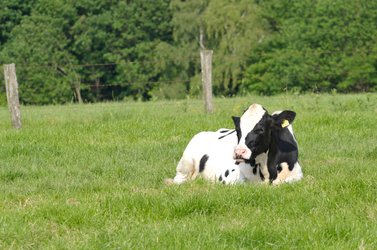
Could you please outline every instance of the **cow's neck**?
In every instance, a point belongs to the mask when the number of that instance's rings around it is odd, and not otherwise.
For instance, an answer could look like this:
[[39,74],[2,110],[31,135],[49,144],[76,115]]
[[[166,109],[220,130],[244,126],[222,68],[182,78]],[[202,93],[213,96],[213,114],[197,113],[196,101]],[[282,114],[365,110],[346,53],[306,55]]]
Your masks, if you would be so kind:
[[281,131],[272,131],[271,134],[269,146],[269,154],[272,155],[276,155],[276,154],[279,150],[280,141],[281,141],[279,133]]
[[283,152],[287,153],[288,152],[297,151],[297,145],[295,139],[288,129],[281,129],[283,130],[274,131],[271,136],[270,150]]
[[[289,166],[289,170],[293,169],[295,163],[298,159],[297,146],[295,139],[288,129],[281,129],[283,130],[274,131],[271,135],[271,141],[269,149],[268,159],[269,159],[267,164],[271,165],[278,165],[283,162],[286,162]],[[277,155],[283,156],[276,158]]]

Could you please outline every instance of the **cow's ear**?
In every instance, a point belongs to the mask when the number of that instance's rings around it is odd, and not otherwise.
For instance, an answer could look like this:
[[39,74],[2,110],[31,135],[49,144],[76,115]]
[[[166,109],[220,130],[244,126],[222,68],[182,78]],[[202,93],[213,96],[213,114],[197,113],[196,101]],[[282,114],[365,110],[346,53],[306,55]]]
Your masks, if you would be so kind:
[[240,117],[238,117],[232,116],[232,119],[236,128],[240,127]]
[[284,111],[283,111],[277,115],[274,115],[273,117],[274,121],[274,125],[277,127],[285,128],[286,127],[293,123],[293,122],[295,118],[296,114],[294,111],[286,110]]

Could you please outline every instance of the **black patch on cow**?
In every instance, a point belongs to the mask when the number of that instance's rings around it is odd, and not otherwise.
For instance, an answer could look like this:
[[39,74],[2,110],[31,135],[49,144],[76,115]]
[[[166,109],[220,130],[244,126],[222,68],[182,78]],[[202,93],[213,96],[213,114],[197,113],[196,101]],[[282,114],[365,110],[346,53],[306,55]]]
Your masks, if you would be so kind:
[[279,113],[280,114],[275,114],[271,116],[276,122],[277,127],[281,127],[283,120],[286,120],[290,123],[288,124],[292,124],[295,119],[296,115],[295,111],[285,110]]
[[226,170],[225,173],[225,177],[228,177],[229,173],[229,170]]
[[222,177],[221,175],[218,179],[220,182],[224,179]]
[[264,175],[262,173],[260,169],[259,173],[261,180],[264,181],[265,179]]
[[[278,170],[278,166],[282,163],[288,164],[289,170],[293,169],[294,165],[298,160],[298,150],[297,143],[294,137],[288,128],[282,128],[279,122],[283,118],[278,115],[278,117],[273,117],[275,120],[275,125],[271,127],[271,139],[268,153],[268,157],[267,164],[271,182],[277,178]],[[291,119],[292,122],[294,118],[294,112],[285,111],[285,112],[281,114],[286,114],[291,115],[286,119]]]
[[236,169],[232,169],[232,172],[236,171],[234,170]]
[[282,170],[282,166],[280,165],[278,165],[277,168],[278,173],[280,173]]
[[222,133],[225,133],[229,131],[229,129],[225,130],[221,130],[218,132]]
[[235,117],[233,116],[232,118],[234,123],[237,135],[238,143],[239,143],[242,136],[242,134],[240,126],[240,117]]
[[260,169],[261,164],[260,163],[256,163],[258,164],[252,165],[253,170],[252,170],[254,175],[258,174],[257,173],[258,167]]
[[274,133],[275,137],[274,138],[280,151],[284,153],[289,153],[294,151],[298,151],[297,144],[294,138],[287,128],[283,130],[279,131],[279,133],[275,134]]
[[268,158],[275,159],[269,163],[272,169],[273,165],[276,169],[276,165],[279,165],[284,162],[288,164],[289,170],[292,171],[294,165],[298,160],[298,148],[297,143],[293,135],[289,131],[289,130],[285,128],[283,129],[273,130],[272,135],[272,141],[270,149]]
[[223,183],[221,184],[226,184],[225,180],[221,182]]
[[248,132],[245,138],[245,143],[248,148],[252,151],[252,155],[250,160],[255,159],[256,156],[267,151],[269,146],[270,139],[269,132],[269,116],[267,112],[265,112],[265,113],[260,120],[254,127],[251,131]]
[[247,163],[251,165],[252,166],[254,166],[256,164],[255,160],[256,159],[252,157],[251,159],[247,160],[245,160],[245,163]]
[[199,172],[200,172],[204,171],[206,162],[208,161],[209,157],[209,156],[205,154],[205,156],[204,154],[200,160],[199,167]]
[[[234,130],[230,132],[229,133],[219,137],[218,140],[219,138],[219,140],[224,138],[225,137],[226,137],[231,134],[237,131],[235,130]],[[222,133],[221,131],[220,133]],[[229,130],[228,129],[228,131],[229,131]]]

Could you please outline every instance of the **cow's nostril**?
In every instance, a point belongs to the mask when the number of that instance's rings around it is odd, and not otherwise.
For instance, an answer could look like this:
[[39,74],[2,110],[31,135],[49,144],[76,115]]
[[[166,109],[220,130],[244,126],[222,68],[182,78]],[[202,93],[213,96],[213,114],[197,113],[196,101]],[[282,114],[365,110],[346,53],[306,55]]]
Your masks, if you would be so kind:
[[234,158],[237,159],[243,159],[245,158],[247,153],[247,149],[243,147],[239,147],[241,148],[236,148],[234,151]]
[[242,155],[247,151],[244,149],[239,149],[237,153],[238,155]]

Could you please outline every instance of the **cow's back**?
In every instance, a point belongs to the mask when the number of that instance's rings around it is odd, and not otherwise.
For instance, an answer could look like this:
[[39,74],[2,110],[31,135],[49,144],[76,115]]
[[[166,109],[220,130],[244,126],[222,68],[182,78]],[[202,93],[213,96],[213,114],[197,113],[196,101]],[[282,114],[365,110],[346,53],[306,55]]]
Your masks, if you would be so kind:
[[[215,132],[213,131],[207,131],[198,133],[191,139],[183,153],[177,167],[177,173],[174,182],[178,184],[182,183],[189,179],[195,179],[200,173],[206,180],[217,181],[219,176],[229,168],[235,165],[235,161],[233,159],[233,150],[237,143],[237,138],[233,130],[221,129]],[[239,172],[237,167],[238,172],[234,171],[233,174],[237,174]],[[238,178],[238,174],[237,176],[232,179]]]

